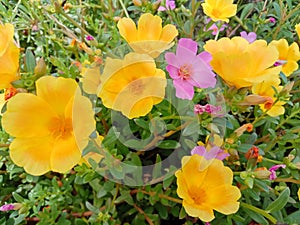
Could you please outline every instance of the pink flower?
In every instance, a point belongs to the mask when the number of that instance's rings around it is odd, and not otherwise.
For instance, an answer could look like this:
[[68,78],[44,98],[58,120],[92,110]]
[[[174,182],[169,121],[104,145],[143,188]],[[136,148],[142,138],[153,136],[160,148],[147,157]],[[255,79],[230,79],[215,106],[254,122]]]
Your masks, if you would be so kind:
[[221,107],[220,106],[216,106],[209,104],[207,104],[203,106],[199,104],[196,104],[194,107],[194,113],[197,114],[203,114],[205,112],[209,114],[213,114],[214,115],[221,111]]
[[175,1],[171,0],[166,0],[166,4],[164,5],[167,7],[161,6],[159,6],[158,11],[162,11],[171,10],[175,9],[176,7]]
[[86,35],[86,40],[89,41],[93,41],[94,39],[95,38],[89,35],[87,37]]
[[270,17],[269,20],[269,22],[275,24],[276,23],[276,19],[274,17]]
[[217,146],[213,146],[208,152],[204,146],[197,146],[191,151],[191,155],[197,154],[201,156],[202,156],[208,160],[215,158],[221,160],[222,160],[229,156],[230,155],[223,150]]
[[276,174],[276,170],[278,170],[280,168],[284,168],[287,166],[284,164],[280,164],[278,165],[272,166],[269,170],[271,173],[269,177],[270,180],[275,180],[277,178]]
[[215,35],[219,32],[223,31],[227,26],[226,24],[222,24],[220,28],[218,27],[216,23],[213,23],[207,30],[207,31],[212,30],[213,31],[212,34]]
[[241,32],[240,33],[241,37],[242,37],[248,41],[250,43],[254,42],[256,40],[257,36],[255,32],[249,32],[247,35],[247,32],[243,31]]
[[0,207],[0,211],[6,212],[7,211],[14,210],[14,205],[12,204],[6,204],[4,205],[3,205]]
[[210,67],[205,60],[203,60],[201,55],[197,55],[197,51],[198,47],[196,42],[191,39],[181,38],[179,41],[176,51],[176,55],[173,53],[169,52],[165,54],[165,58],[168,64],[166,68],[170,75],[173,80],[173,84],[176,90],[176,97],[184,99],[192,99],[194,95],[194,87],[203,88],[214,87],[216,83],[215,75]]

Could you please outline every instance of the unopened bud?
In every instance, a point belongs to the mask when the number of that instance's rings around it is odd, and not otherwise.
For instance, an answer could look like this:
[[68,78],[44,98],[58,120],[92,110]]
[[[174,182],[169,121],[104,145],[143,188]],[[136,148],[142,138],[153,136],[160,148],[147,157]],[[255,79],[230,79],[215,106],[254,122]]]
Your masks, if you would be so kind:
[[43,58],[40,58],[37,63],[36,67],[34,69],[34,74],[38,77],[40,77],[46,74],[47,70],[47,68],[45,62]]
[[142,6],[142,2],[139,0],[134,0],[132,1],[135,6]]
[[267,100],[268,99],[264,96],[257,95],[255,94],[251,94],[253,95],[249,95],[244,98],[243,101],[240,102],[239,105],[253,105],[264,104]]
[[271,172],[264,167],[259,167],[261,168],[257,168],[253,173],[253,174],[256,178],[263,179],[269,179],[269,177],[271,174]]

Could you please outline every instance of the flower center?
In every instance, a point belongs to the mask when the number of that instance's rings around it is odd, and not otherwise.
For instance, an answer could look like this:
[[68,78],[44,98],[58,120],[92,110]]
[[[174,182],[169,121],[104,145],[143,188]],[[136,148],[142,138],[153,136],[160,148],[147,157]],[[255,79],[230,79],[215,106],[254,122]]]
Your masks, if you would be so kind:
[[178,72],[178,76],[184,80],[190,79],[189,78],[191,75],[191,65],[189,64],[183,64],[185,65],[181,66]]
[[200,188],[191,188],[190,193],[189,193],[192,199],[194,200],[195,204],[199,205],[206,201],[207,197],[207,195],[205,191],[206,190],[204,190]]
[[60,117],[55,117],[57,118],[52,118],[49,128],[49,129],[51,133],[54,138],[60,138],[64,139],[71,135],[72,129],[73,131],[72,123],[71,119],[67,118],[67,119]]
[[212,15],[218,18],[219,16],[220,18],[221,12],[217,9],[213,9],[211,13]]
[[129,85],[130,94],[131,92],[132,94],[137,96],[142,94],[142,93],[144,89],[144,85],[142,80],[140,79],[139,79],[132,81]]

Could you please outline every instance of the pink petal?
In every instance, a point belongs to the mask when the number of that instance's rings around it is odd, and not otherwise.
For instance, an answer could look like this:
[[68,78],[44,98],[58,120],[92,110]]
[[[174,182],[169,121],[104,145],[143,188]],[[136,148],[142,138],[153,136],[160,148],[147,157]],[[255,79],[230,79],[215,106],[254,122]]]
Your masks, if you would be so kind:
[[173,84],[176,90],[176,97],[183,99],[185,99],[192,100],[192,99],[194,95],[194,87],[184,80],[180,79],[175,79],[177,80],[173,80]]
[[182,48],[190,50],[190,52],[189,54],[195,55],[197,54],[198,46],[197,42],[193,41],[192,39],[186,38],[181,38],[178,43],[177,49],[176,51],[176,55],[183,57],[181,56],[187,53],[185,52],[187,51],[181,52]]
[[181,65],[181,62],[178,60],[180,60],[179,57],[177,57],[174,53],[170,52],[167,52],[165,55],[165,59],[168,64],[173,66],[179,69]]
[[205,51],[201,52],[199,55],[198,53],[198,57],[202,59],[211,70],[212,70],[212,68],[210,64],[210,63],[212,59],[212,55],[208,52]]
[[178,75],[178,71],[179,69],[171,65],[167,65],[166,67],[166,71],[167,70],[169,74],[172,79],[179,79],[180,77]]
[[215,75],[207,66],[203,61],[199,59],[195,65],[193,65],[193,69],[196,68],[196,70],[193,70],[193,72],[189,80],[190,83],[197,87],[202,88],[214,87],[216,84],[216,80]]

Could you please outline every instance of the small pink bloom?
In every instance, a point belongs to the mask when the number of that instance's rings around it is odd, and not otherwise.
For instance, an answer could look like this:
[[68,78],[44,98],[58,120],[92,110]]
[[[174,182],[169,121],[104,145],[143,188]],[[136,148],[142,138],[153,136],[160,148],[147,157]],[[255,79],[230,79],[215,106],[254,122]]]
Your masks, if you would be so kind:
[[276,23],[276,19],[274,17],[270,17],[269,20],[269,22],[275,24]]
[[0,207],[0,211],[6,212],[7,211],[14,210],[14,205],[12,204],[6,204],[4,205],[3,205]]
[[269,170],[271,173],[269,177],[270,180],[275,180],[277,178],[276,174],[276,170],[278,170],[280,168],[286,168],[286,165],[284,164],[280,164],[278,165],[272,166]]
[[93,41],[94,39],[95,38],[89,35],[87,37],[86,35],[86,40],[89,41]]
[[173,80],[173,84],[176,90],[176,97],[191,100],[194,95],[194,87],[203,88],[214,87],[216,83],[215,75],[212,70],[207,64],[197,53],[198,48],[197,43],[191,39],[185,38],[180,38],[176,51],[176,55],[171,52],[165,53],[165,58],[168,64],[166,68],[170,76]]
[[215,158],[219,160],[222,160],[229,156],[230,155],[223,150],[217,146],[213,146],[208,152],[204,146],[197,146],[191,151],[191,155],[197,154],[201,156],[202,156],[208,160]]
[[243,31],[241,32],[240,33],[241,37],[242,37],[248,41],[250,43],[254,42],[256,40],[257,36],[255,32],[249,32],[247,35],[247,32]]
[[221,107],[220,106],[216,106],[209,104],[207,104],[203,106],[199,104],[196,104],[194,107],[194,113],[197,114],[203,114],[205,112],[209,114],[214,114],[214,115],[221,111]]
[[175,1],[171,0],[166,0],[166,4],[164,5],[167,7],[161,6],[159,6],[158,11],[162,11],[171,10],[175,9],[176,7]]

